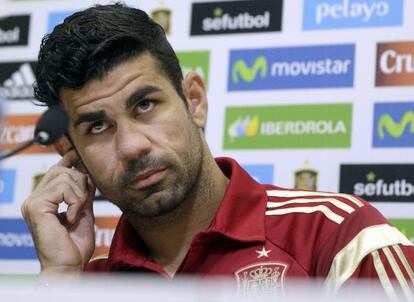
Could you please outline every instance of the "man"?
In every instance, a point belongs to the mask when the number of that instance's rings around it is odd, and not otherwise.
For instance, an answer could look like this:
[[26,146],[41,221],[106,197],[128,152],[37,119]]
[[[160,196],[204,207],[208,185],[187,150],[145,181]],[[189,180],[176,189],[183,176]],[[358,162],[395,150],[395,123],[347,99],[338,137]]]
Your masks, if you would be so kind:
[[[37,99],[49,106],[60,105],[68,112],[70,122],[67,136],[71,146],[61,160],[49,170],[36,189],[22,205],[22,212],[31,230],[40,260],[43,278],[55,273],[79,274],[84,271],[121,271],[154,272],[167,277],[184,274],[233,276],[241,292],[258,291],[283,292],[287,278],[324,278],[326,287],[335,290],[355,278],[377,278],[391,297],[402,291],[408,298],[412,297],[414,250],[411,243],[386,221],[376,210],[363,200],[349,195],[284,189],[270,185],[258,185],[233,159],[212,157],[203,134],[207,113],[207,99],[202,79],[195,73],[191,73],[183,80],[178,61],[161,28],[139,10],[116,4],[90,8],[68,18],[43,40],[36,73],[37,83],[35,89]],[[115,233],[108,258],[90,259],[94,249],[94,233],[92,203],[95,186],[123,212]],[[69,206],[65,215],[58,214],[58,207],[63,201]]]

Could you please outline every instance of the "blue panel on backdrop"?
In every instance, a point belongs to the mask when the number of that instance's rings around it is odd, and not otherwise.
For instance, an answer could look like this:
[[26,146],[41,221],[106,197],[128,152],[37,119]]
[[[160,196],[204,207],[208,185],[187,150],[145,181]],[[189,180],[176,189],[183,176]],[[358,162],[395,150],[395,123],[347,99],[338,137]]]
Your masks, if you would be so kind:
[[16,182],[16,170],[12,169],[0,169],[0,204],[9,203],[13,203],[14,199],[15,186]]
[[37,257],[31,235],[25,222],[23,219],[0,219],[0,259],[37,259]]
[[302,47],[272,48],[235,50],[231,50],[230,57],[228,79],[228,91],[251,90],[286,89],[312,88],[353,87],[354,67],[354,58],[355,46],[352,44],[342,44],[340,45],[308,46]]
[[252,177],[258,182],[262,184],[273,184],[273,169],[274,171],[273,165],[269,164],[250,164],[246,165],[242,165],[242,166],[250,175]]
[[373,147],[414,147],[414,102],[397,102],[395,103],[376,103],[374,109],[373,141]]
[[47,32],[50,33],[52,32],[55,26],[63,22],[65,18],[73,14],[76,11],[67,11],[63,12],[58,12],[50,13],[49,16]]
[[403,22],[403,0],[311,0],[304,1],[303,12],[303,30],[345,28],[383,27],[390,26],[401,26]]

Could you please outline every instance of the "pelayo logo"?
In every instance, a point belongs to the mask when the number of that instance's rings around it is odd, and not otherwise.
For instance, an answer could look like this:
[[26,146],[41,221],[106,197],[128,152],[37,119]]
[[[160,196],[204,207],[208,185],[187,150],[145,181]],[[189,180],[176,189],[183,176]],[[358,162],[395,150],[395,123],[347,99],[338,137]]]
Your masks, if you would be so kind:
[[0,259],[37,259],[37,257],[31,235],[24,220],[22,219],[0,219]]
[[304,1],[303,12],[303,30],[343,28],[353,28],[376,27],[395,26],[402,25],[403,17],[403,0],[315,0],[311,1]]
[[204,80],[206,87],[208,87],[209,67],[209,58],[210,56],[209,51],[183,51],[176,53],[180,63],[184,76],[190,71],[194,71],[201,75]]
[[395,103],[379,103],[375,104],[374,113],[373,142],[374,147],[414,147],[414,102],[408,103]]
[[397,202],[414,202],[414,176],[412,172],[414,168],[414,164],[383,164],[361,165],[353,165],[343,164],[340,170],[340,192],[353,194],[361,197],[369,201],[382,202],[380,201]]
[[224,139],[224,149],[263,149],[286,148],[349,148],[351,135],[352,104],[316,104],[314,105],[261,106],[253,107],[230,107],[226,108],[226,115]]
[[414,42],[394,42],[390,43],[380,43],[377,45],[376,70],[376,86],[403,86],[414,85]]
[[317,46],[274,48],[231,50],[230,57],[228,79],[228,91],[253,90],[280,89],[305,88],[346,87],[353,87],[354,59],[354,45],[327,45],[325,46]]
[[283,0],[245,0],[243,1],[232,1],[214,2],[192,3],[191,35],[203,35],[220,34],[241,33],[260,32],[281,31],[281,26],[282,6]]

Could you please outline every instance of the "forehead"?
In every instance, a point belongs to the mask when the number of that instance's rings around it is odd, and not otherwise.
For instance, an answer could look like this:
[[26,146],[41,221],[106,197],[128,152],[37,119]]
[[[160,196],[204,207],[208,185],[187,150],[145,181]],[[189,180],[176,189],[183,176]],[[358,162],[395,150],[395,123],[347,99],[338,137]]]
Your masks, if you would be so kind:
[[117,65],[108,71],[102,78],[90,80],[80,89],[73,89],[63,88],[60,92],[60,98],[69,115],[73,114],[81,107],[92,103],[96,101],[103,100],[118,95],[123,94],[142,85],[146,85],[150,84],[154,86],[158,86],[164,90],[170,90],[172,87],[171,83],[161,71],[156,61],[147,51],[141,54]]

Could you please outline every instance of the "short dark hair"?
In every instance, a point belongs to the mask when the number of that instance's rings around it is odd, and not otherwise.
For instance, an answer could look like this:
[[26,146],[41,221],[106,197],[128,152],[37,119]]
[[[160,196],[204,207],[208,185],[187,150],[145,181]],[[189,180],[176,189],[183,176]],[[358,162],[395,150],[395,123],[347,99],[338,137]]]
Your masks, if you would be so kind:
[[109,5],[97,5],[76,13],[66,18],[62,24],[56,26],[52,33],[45,35],[42,41],[39,54],[37,67],[35,72],[36,80],[34,87],[35,97],[39,102],[50,107],[59,103],[59,92],[61,88],[81,89],[87,81],[101,78],[113,67],[147,50],[153,57],[162,73],[163,72],[171,82],[180,97],[185,99],[181,84],[183,77],[177,56],[166,38],[165,33],[161,26],[152,20],[144,11],[118,3]]

